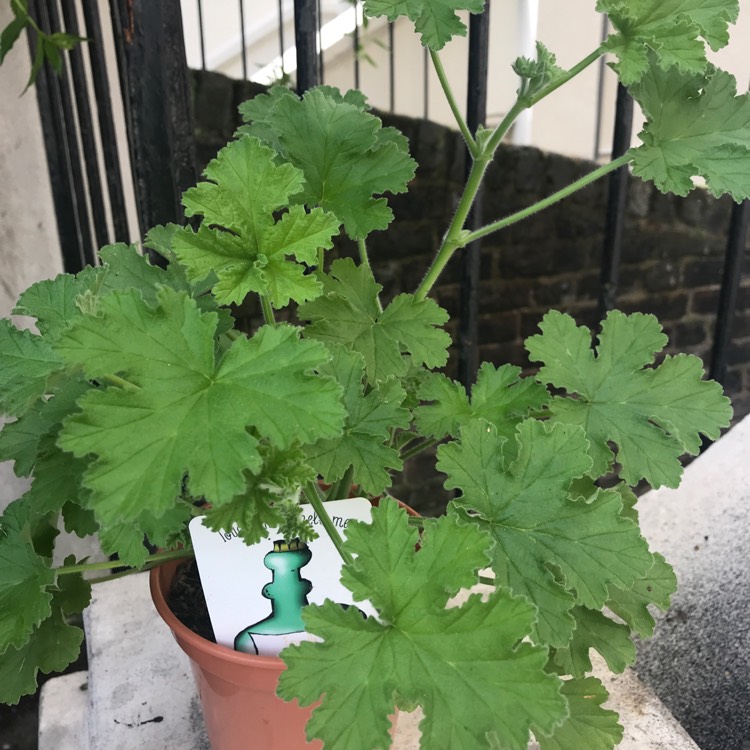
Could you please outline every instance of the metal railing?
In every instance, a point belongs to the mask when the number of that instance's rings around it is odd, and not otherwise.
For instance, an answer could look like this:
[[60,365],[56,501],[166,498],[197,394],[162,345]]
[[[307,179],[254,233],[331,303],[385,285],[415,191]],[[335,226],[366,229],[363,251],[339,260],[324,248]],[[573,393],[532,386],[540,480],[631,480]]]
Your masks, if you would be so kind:
[[[61,30],[87,37],[89,43],[70,52],[59,77],[45,69],[40,75],[37,89],[65,270],[73,273],[96,260],[96,248],[113,241],[127,241],[155,225],[183,219],[180,196],[197,178],[190,106],[190,94],[179,0],[111,0],[109,21],[116,51],[116,71],[108,62],[104,43],[105,35],[96,0],[79,0],[79,4],[30,0],[30,9],[45,30]],[[741,279],[749,210],[747,202],[734,208],[727,234],[726,254],[710,366],[711,376],[721,381],[725,378],[732,323]],[[628,178],[627,167],[610,175],[599,304],[601,312],[611,309],[616,301]],[[461,377],[468,384],[476,370],[478,358],[477,323],[478,251],[467,248],[462,254],[459,358]],[[320,51],[319,0],[295,0],[295,40],[299,90],[318,84],[324,72]],[[486,117],[487,89],[488,15],[471,18],[468,63],[468,124],[473,131]],[[633,106],[623,88],[618,93],[612,154],[614,158],[629,148]],[[120,103],[124,110],[127,140],[125,158],[116,132],[114,111]],[[128,216],[128,191],[135,196],[137,228]],[[481,222],[481,200],[477,202],[471,222]],[[240,1],[240,25],[244,30],[245,10]],[[280,51],[287,40],[279,37]],[[425,111],[430,106],[425,93]]]

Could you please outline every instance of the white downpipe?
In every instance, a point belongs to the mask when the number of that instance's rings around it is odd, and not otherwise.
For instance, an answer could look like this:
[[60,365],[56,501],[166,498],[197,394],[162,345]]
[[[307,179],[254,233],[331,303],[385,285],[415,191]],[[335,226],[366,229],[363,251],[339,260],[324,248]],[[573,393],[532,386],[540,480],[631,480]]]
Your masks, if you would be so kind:
[[[519,47],[518,52],[519,56],[531,59],[536,59],[536,42],[538,30],[539,0],[518,0],[518,35]],[[512,143],[516,145],[530,145],[532,138],[532,109],[527,109],[522,112],[515,121],[512,131]]]

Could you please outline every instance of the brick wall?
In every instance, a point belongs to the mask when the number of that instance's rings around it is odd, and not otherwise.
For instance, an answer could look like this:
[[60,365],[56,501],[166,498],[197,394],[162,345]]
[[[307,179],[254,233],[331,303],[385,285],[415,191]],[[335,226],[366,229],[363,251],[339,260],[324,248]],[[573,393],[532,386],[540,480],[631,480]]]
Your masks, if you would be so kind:
[[[553,307],[571,314],[582,324],[595,325],[606,199],[606,182],[601,181],[574,194],[564,202],[484,240],[481,261],[479,339],[481,360],[530,366],[521,342],[535,331],[544,312]],[[709,360],[731,203],[726,197],[718,201],[700,189],[685,198],[661,195],[651,184],[631,178],[629,193],[617,308],[627,312],[655,313],[670,337],[669,351],[693,353]],[[416,288],[429,263],[458,200],[464,171],[463,143],[458,133],[428,121],[381,114],[385,124],[397,126],[409,138],[411,153],[420,165],[408,194],[390,198],[396,218],[388,232],[373,233],[368,241],[372,265],[387,297]],[[487,222],[521,209],[590,172],[593,164],[525,147],[502,146],[487,176],[484,206]],[[204,164],[226,143],[239,123],[237,105],[264,89],[254,84],[228,79],[215,73],[197,72],[194,79],[196,133],[199,157]],[[750,413],[750,275],[745,273],[733,326],[726,387],[738,417]],[[446,498],[438,479],[426,480],[431,473],[418,463],[407,472],[398,490],[403,501],[415,503],[424,509],[439,508]],[[459,303],[459,268],[454,258],[432,296],[451,313],[453,334]],[[354,252],[342,243],[339,254]],[[455,356],[447,369],[454,374]],[[432,487],[425,494],[425,480]]]

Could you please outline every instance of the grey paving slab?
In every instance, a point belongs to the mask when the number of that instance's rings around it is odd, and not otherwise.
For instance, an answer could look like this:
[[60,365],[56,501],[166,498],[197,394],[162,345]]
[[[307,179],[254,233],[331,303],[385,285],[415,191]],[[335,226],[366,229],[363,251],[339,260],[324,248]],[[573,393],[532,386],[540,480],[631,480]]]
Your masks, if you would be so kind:
[[750,750],[750,418],[746,418],[687,468],[682,485],[678,490],[659,489],[644,496],[639,502],[642,526],[654,549],[662,552],[675,568],[680,584],[671,609],[660,621],[653,639],[640,645],[637,672],[651,686],[703,750]]

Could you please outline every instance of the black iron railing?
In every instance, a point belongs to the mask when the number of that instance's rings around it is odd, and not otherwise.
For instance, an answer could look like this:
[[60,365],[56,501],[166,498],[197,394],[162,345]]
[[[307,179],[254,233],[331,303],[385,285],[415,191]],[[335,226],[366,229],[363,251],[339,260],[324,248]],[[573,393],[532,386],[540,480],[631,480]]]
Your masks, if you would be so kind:
[[[117,56],[117,71],[108,69],[103,44],[104,34],[96,0],[80,0],[80,4],[49,2],[30,0],[31,11],[45,30],[62,30],[89,38],[89,42],[68,55],[60,77],[43,70],[37,88],[65,269],[72,273],[95,261],[97,248],[108,242],[129,240],[156,224],[182,220],[180,194],[197,179],[187,71],[179,0],[111,0],[111,21]],[[725,378],[748,226],[748,205],[736,206],[727,233],[726,255],[711,360],[711,375],[721,381]],[[602,312],[616,305],[628,175],[626,167],[611,175],[606,219],[599,304]],[[304,90],[321,81],[325,72],[319,44],[320,30],[319,0],[295,0],[295,42],[297,50],[297,89]],[[464,250],[461,276],[460,369],[462,379],[468,384],[477,367],[477,295],[479,251],[475,248]],[[487,79],[488,17],[472,17],[469,40],[468,123],[473,132],[486,115]],[[612,155],[616,157],[629,148],[633,105],[623,88],[618,92]],[[118,96],[124,108],[130,170],[122,168],[113,112]],[[238,0],[238,21],[242,30],[243,72],[248,72],[245,30],[246,13],[242,0]],[[138,227],[129,226],[125,197],[130,189],[134,193]],[[393,85],[396,53],[390,28],[390,105],[394,106]],[[285,52],[283,7],[279,3],[279,53]],[[202,60],[205,66],[202,2],[197,0]],[[429,114],[429,89],[425,72],[424,115]],[[481,221],[481,199],[474,209],[472,221]],[[355,49],[360,42],[356,33],[351,40]]]

